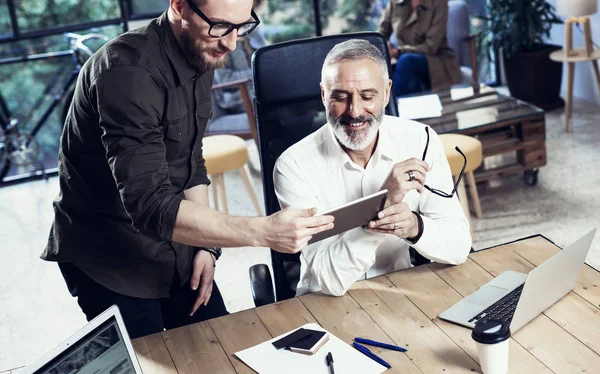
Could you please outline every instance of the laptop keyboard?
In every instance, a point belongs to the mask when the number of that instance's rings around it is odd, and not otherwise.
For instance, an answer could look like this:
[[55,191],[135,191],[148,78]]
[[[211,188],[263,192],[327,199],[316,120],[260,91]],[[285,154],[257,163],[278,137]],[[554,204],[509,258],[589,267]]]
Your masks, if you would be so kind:
[[506,323],[510,323],[514,315],[515,310],[523,288],[524,284],[522,284],[504,297],[493,304],[480,313],[469,320],[468,322],[476,323],[483,318],[488,319],[493,319],[502,321]]

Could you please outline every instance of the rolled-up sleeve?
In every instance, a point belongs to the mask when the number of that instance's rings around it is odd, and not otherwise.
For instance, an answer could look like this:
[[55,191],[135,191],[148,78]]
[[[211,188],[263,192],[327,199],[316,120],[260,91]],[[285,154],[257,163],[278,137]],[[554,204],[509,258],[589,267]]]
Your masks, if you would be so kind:
[[211,182],[207,174],[207,169],[205,164],[205,160],[203,156],[202,143],[202,139],[198,139],[198,143],[194,150],[194,154],[196,155],[196,164],[195,171],[190,181],[187,186],[187,188],[191,188],[200,185],[210,185]]
[[135,228],[143,234],[164,241],[170,241],[182,196],[172,192],[163,133],[160,126],[166,94],[148,71],[143,68],[127,66],[110,69],[101,75],[91,86],[91,94],[97,102],[101,140],[106,152],[106,156],[125,210],[130,217]]

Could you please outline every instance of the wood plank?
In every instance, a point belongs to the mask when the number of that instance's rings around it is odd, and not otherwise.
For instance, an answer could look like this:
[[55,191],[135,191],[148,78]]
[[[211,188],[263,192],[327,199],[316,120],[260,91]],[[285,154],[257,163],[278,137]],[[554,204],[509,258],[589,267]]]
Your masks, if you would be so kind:
[[276,336],[280,335],[297,328],[307,323],[317,323],[316,319],[309,312],[299,299],[295,298],[264,306],[256,309],[257,314],[271,335]]
[[207,321],[215,334],[237,373],[253,373],[255,372],[251,369],[235,356],[234,353],[261,343],[271,339],[272,337],[257,315],[254,308]]
[[476,263],[495,277],[504,271],[511,270],[527,274],[534,267],[531,263],[521,256],[517,255],[513,250],[520,245],[527,245],[522,241],[513,243],[492,248],[484,251],[480,251],[470,254],[470,258]]
[[146,374],[159,373],[177,373],[175,366],[160,333],[157,333],[132,340],[132,344],[137,357],[143,372]]
[[600,355],[600,310],[593,307],[587,301],[577,294],[571,292],[562,299],[557,302],[546,311],[544,313],[551,319],[595,352]]
[[217,373],[236,373],[227,355],[219,343],[215,334],[207,322],[203,322],[197,323],[179,328],[165,331],[161,334],[176,367],[178,373],[197,373],[202,372]]
[[[571,372],[585,370],[593,372],[592,368],[600,368],[600,356],[584,343],[597,340],[598,336],[594,332],[600,330],[600,320],[595,312],[597,310],[589,303],[572,303],[570,299],[564,297],[554,310],[555,315],[560,315],[562,325],[552,319],[546,312],[535,319],[516,333],[512,337],[546,364],[552,370],[558,372]],[[521,241],[473,254],[470,257],[479,265],[496,276],[506,270],[513,270],[527,273],[534,267],[515,251],[522,246],[531,246],[543,251],[545,247],[537,239],[529,243],[525,241]],[[589,325],[588,329],[580,327],[582,321]]]
[[465,263],[459,266],[450,266],[437,263],[433,263],[426,265],[448,284],[462,295],[468,295],[476,291],[484,284],[490,281],[493,277],[491,274],[478,265],[469,257]]
[[[471,330],[436,318],[440,313],[464,297],[426,266],[421,266],[404,271],[388,274],[387,278],[440,328],[451,339],[458,345],[474,360],[478,362],[476,348],[471,336]],[[518,373],[550,373],[551,371],[512,338],[509,343],[509,363],[511,371]],[[464,280],[465,284],[474,281],[476,278],[469,280]]]
[[[345,295],[341,297],[333,297],[322,294],[308,294],[300,297],[300,300],[317,320],[321,326],[345,342],[351,344],[355,337],[362,337],[392,344],[394,343],[390,337],[384,332],[350,295]],[[369,347],[369,349],[389,363],[393,368],[388,372],[405,373],[422,373],[415,364],[411,362],[406,354],[390,350],[374,347]]]
[[406,354],[417,367],[425,373],[438,372],[469,372],[477,370],[480,366],[445,334],[420,310],[385,277],[378,277],[371,280],[359,283],[352,287],[349,293],[373,319],[392,339],[395,343],[408,349]]
[[570,373],[581,372],[596,373],[600,365],[600,356],[563,329],[543,314],[536,318],[512,336],[531,353],[542,361],[552,370],[557,373]]
[[[560,248],[542,236],[528,239],[526,243],[513,249],[513,250],[533,264],[538,266],[560,250]],[[583,268],[573,291],[582,297],[596,307],[600,309],[600,272],[586,264]]]

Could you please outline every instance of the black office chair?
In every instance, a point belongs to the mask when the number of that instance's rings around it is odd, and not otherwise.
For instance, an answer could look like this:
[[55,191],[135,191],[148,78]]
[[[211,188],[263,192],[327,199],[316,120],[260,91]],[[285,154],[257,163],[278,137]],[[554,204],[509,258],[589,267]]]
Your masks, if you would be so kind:
[[[261,48],[253,54],[252,65],[255,96],[254,102],[257,119],[257,127],[266,213],[271,214],[277,212],[280,208],[274,189],[273,176],[274,165],[279,156],[289,147],[321,127],[326,121],[325,111],[321,100],[320,85],[322,65],[328,52],[338,43],[355,38],[367,40],[380,49],[389,65],[390,60],[386,41],[381,34],[374,32],[361,32],[304,39],[274,44]],[[271,250],[272,264],[276,291],[274,295],[269,269],[264,263],[250,267],[250,277],[253,295],[256,306],[260,306],[277,301],[294,297],[300,273],[300,265],[299,254],[284,254]],[[386,114],[398,116],[397,102],[392,99],[385,110]]]

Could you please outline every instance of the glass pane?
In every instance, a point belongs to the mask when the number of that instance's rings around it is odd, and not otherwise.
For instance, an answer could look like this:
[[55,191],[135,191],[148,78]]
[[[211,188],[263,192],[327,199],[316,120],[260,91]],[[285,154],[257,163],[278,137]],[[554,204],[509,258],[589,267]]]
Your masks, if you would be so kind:
[[9,13],[8,10],[8,6],[5,1],[0,0],[0,35],[12,34],[12,32]]
[[[312,4],[312,0],[267,0],[260,6],[255,9],[261,21],[259,28],[253,32],[262,31],[269,42],[273,43],[315,36],[314,12]],[[328,0],[323,0],[323,2],[332,2]]]
[[[76,65],[75,61],[70,54],[66,56],[49,58],[32,61],[0,64],[0,93],[4,98],[11,113],[11,118],[18,120],[20,131],[28,134],[40,122],[42,117],[47,110],[51,110],[51,115],[43,123],[40,130],[35,137],[35,142],[39,147],[39,153],[38,158],[46,169],[56,167],[60,135],[62,130],[62,115],[64,108],[69,106],[68,94],[74,86],[67,84]],[[70,45],[68,39],[61,35],[52,36],[17,42],[0,44],[0,59],[25,56],[49,52],[70,51]],[[122,27],[115,25],[83,31],[79,34],[86,34],[90,32],[101,33],[109,38],[113,38],[122,32]],[[13,175],[29,173],[34,166],[29,165],[24,167],[13,167],[8,174]],[[94,41],[85,45],[95,51],[101,46],[101,42]],[[62,98],[52,108],[53,100],[56,95]]]
[[115,19],[120,17],[120,9],[118,0],[101,0],[87,1],[73,0],[51,1],[14,0],[18,22],[21,32],[25,32],[47,28],[69,25],[79,24],[110,19]]
[[[477,53],[477,59],[479,66],[479,81],[485,83],[494,83],[497,81],[496,72],[496,68],[494,60],[495,56],[494,51],[489,51],[478,48]],[[482,31],[487,13],[485,5],[485,0],[470,0],[468,1],[471,26],[471,34],[476,35]]]
[[376,30],[382,13],[389,0],[340,0],[339,5],[337,5],[333,2],[325,0],[321,0],[320,5],[323,35],[329,35],[343,33],[365,31],[372,31]]
[[132,7],[131,11],[132,15],[147,14],[158,14],[164,12],[169,6],[169,0],[132,0]]

